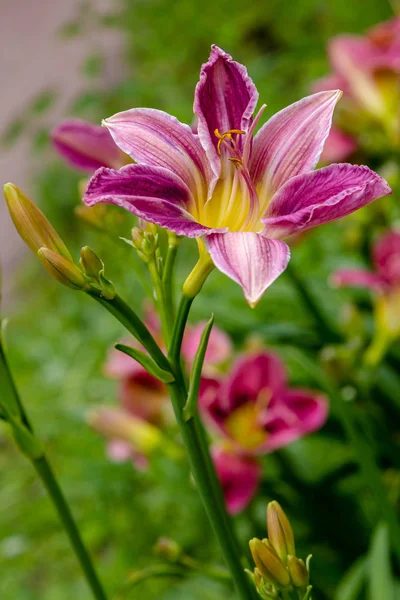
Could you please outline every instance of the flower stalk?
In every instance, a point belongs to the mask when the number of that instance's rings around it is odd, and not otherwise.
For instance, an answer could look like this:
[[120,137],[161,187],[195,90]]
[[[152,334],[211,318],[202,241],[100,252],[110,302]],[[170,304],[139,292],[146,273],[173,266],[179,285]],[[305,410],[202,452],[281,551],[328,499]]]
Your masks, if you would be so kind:
[[[16,442],[30,460],[47,491],[69,538],[71,545],[80,564],[87,582],[96,600],[108,600],[105,592],[95,570],[88,552],[84,544],[67,502],[43,451],[38,452],[34,451],[41,446],[40,440],[35,435],[12,376],[0,338],[0,373],[4,379],[1,386],[1,390],[10,389],[13,398],[2,401],[18,407],[21,425],[20,432],[29,432],[31,441],[36,443],[32,452],[32,444],[26,445],[26,435],[21,439],[17,432]],[[17,417],[13,416],[12,422]],[[11,424],[14,430],[13,422]]]

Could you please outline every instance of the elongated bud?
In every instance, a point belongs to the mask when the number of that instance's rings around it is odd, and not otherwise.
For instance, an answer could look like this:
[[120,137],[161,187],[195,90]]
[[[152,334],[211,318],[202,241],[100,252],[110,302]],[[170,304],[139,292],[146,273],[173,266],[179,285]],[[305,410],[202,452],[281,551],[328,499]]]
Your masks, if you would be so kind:
[[4,186],[4,193],[7,205],[12,219],[19,234],[32,251],[36,254],[40,248],[44,247],[72,261],[71,255],[62,240],[46,218],[36,205],[14,184],[9,183]]
[[303,560],[298,558],[294,556],[289,555],[287,558],[287,563],[289,572],[292,582],[295,587],[302,588],[308,586],[309,582],[309,574],[306,566]]
[[286,587],[290,585],[290,576],[283,562],[271,548],[260,540],[254,537],[249,543],[251,552],[255,563],[262,576],[269,582],[278,587]]
[[83,270],[88,276],[93,278],[98,279],[100,271],[104,270],[104,264],[92,249],[86,246],[81,249],[79,262]]
[[84,275],[80,269],[71,261],[65,258],[59,254],[47,248],[40,248],[37,254],[45,267],[52,277],[63,284],[75,290],[84,290],[88,286]]
[[287,517],[278,502],[273,501],[268,504],[267,511],[267,517],[268,537],[277,554],[283,562],[286,562],[287,556],[290,555],[295,555],[295,545],[293,532],[289,521]]

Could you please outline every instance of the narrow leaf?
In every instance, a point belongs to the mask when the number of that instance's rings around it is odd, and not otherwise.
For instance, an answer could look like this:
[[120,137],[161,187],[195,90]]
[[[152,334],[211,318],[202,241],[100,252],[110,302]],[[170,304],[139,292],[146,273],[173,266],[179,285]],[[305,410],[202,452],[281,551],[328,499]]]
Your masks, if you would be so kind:
[[366,581],[368,569],[368,560],[364,557],[362,557],[354,562],[340,581],[335,593],[334,600],[358,600]]
[[379,598],[390,600],[394,600],[394,589],[390,558],[390,540],[388,527],[386,523],[380,522],[376,528],[372,538],[369,554],[369,575],[368,600],[376,600]]
[[198,349],[196,353],[192,367],[190,379],[190,383],[187,401],[183,409],[183,416],[186,422],[196,415],[198,397],[203,366],[209,340],[209,339],[214,321],[214,316],[213,314],[205,327],[201,337]]
[[162,369],[152,360],[150,356],[139,350],[123,344],[117,343],[115,346],[116,349],[126,354],[131,357],[144,367],[149,373],[164,383],[170,383],[174,381],[174,377],[173,374]]

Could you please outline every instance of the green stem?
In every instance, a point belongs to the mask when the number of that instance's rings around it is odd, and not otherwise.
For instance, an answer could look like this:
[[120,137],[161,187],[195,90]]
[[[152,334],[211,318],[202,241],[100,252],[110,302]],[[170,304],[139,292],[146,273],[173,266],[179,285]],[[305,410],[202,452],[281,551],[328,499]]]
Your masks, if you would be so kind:
[[310,292],[305,281],[303,280],[295,266],[292,259],[288,265],[286,272],[301,298],[306,308],[307,308],[317,327],[321,340],[327,342],[340,342],[341,337],[328,321],[326,317],[323,313],[318,303]]
[[[197,415],[186,423],[183,417],[183,410],[187,397],[187,393],[184,375],[180,363],[180,351],[184,332],[190,308],[194,298],[183,295],[179,307],[174,329],[172,333],[169,355],[176,380],[168,385],[168,389],[177,421],[188,456],[191,469],[202,501],[209,519],[220,545],[225,560],[237,588],[241,600],[251,600],[256,598],[256,593],[241,564],[239,546],[232,529],[231,521],[226,511],[222,493],[208,449],[203,427]],[[137,328],[136,315],[119,297],[117,302],[113,301],[103,301],[100,303],[130,331]],[[210,269],[201,264],[201,275],[206,277]],[[170,362],[161,354],[168,365],[159,365],[166,370],[170,370]],[[134,317],[133,328],[129,323],[132,313]],[[196,280],[196,290],[200,283]]]
[[[91,589],[96,600],[108,600],[96,573],[87,550],[83,542],[78,529],[65,498],[60,488],[53,472],[45,456],[31,460],[32,464],[45,486],[63,524],[70,541],[88,584]],[[33,433],[33,429],[30,422],[18,392],[7,361],[1,343],[0,344],[0,361],[2,364],[3,370],[6,374],[9,386],[12,391],[14,400],[19,409],[21,419],[27,428]]]
[[162,278],[162,282],[164,290],[166,309],[173,317],[174,313],[174,293],[173,295],[174,287],[174,268],[180,241],[176,234],[173,232],[168,232],[168,248]]
[[173,321],[173,317],[172,310],[168,309],[164,292],[164,287],[161,280],[156,261],[155,256],[149,258],[148,266],[155,293],[156,306],[160,315],[163,335],[166,346],[168,347],[170,339],[170,333],[172,329]]

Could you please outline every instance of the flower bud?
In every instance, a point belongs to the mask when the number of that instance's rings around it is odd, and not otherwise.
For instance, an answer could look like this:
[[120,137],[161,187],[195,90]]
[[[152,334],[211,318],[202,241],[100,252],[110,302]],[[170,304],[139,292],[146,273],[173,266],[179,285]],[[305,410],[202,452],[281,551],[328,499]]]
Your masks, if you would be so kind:
[[179,546],[177,542],[166,537],[161,537],[157,542],[154,548],[155,554],[160,557],[171,562],[177,562],[182,555],[183,552],[181,547]]
[[104,270],[104,264],[99,258],[94,251],[87,246],[86,246],[81,249],[79,262],[83,271],[89,276],[97,280],[99,276],[100,271]]
[[250,542],[250,549],[255,563],[262,576],[269,582],[278,587],[286,587],[290,585],[290,576],[283,562],[271,547],[255,537]]
[[267,511],[267,518],[268,536],[271,543],[276,552],[282,561],[286,562],[286,559],[289,554],[295,556],[295,545],[293,532],[289,521],[287,517],[278,502],[273,501],[268,504]]
[[306,566],[303,560],[298,558],[294,556],[288,555],[287,559],[287,563],[289,572],[292,582],[295,587],[302,588],[308,586],[309,582],[309,574]]
[[4,194],[11,217],[18,232],[21,237],[33,252],[37,253],[40,248],[47,248],[69,260],[72,261],[71,255],[62,240],[46,218],[36,205],[15,185],[9,183],[4,186]]
[[47,248],[40,248],[37,254],[48,272],[49,272],[51,276],[63,284],[75,290],[83,290],[88,286],[84,275],[80,269],[72,262],[59,254]]

